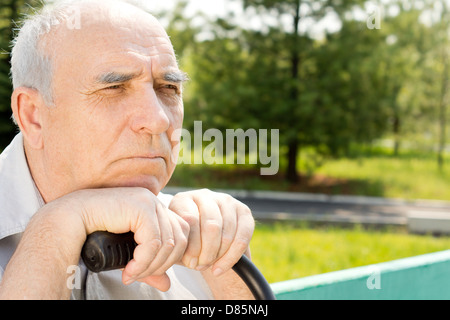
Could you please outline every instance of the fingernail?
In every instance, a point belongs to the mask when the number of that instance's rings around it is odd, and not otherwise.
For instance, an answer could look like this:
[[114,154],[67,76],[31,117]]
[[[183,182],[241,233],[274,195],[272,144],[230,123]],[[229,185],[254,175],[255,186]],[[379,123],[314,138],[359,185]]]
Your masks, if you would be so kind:
[[220,268],[217,268],[213,270],[213,275],[217,277],[218,276],[222,274],[223,272],[224,271]]
[[195,257],[191,259],[189,264],[189,268],[191,269],[195,269],[198,263],[198,258]]

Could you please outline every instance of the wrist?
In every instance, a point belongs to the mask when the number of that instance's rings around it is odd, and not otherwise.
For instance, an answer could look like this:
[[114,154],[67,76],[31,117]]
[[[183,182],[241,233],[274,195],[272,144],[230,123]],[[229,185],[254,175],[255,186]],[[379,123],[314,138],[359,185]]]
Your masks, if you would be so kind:
[[30,221],[14,254],[9,262],[3,275],[0,290],[0,297],[8,299],[69,299],[71,290],[67,287],[67,271],[69,266],[78,264],[81,250],[86,235],[83,226],[76,215],[69,212],[67,207],[50,204],[45,206],[34,215]]

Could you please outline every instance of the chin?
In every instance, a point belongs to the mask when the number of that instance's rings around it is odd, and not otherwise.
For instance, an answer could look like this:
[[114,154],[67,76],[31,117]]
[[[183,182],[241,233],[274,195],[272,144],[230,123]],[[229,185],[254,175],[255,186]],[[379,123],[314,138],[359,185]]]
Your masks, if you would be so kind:
[[136,187],[143,188],[147,189],[156,195],[164,188],[164,184],[163,184],[155,177],[146,177],[140,178],[142,177],[135,177],[137,178],[128,179],[120,183],[119,183],[118,187]]
[[103,181],[102,185],[106,187],[139,187],[147,189],[156,195],[164,188],[170,178],[171,174],[166,166],[165,162],[161,160],[156,161],[154,160],[141,160],[131,159],[133,160],[126,159],[126,161],[120,161],[116,162],[114,167],[109,168],[106,175],[103,176]]
[[161,181],[157,177],[153,176],[137,176],[131,177],[121,179],[118,181],[110,185],[109,187],[136,187],[145,188],[152,192],[153,194],[157,195],[164,187],[166,183]]

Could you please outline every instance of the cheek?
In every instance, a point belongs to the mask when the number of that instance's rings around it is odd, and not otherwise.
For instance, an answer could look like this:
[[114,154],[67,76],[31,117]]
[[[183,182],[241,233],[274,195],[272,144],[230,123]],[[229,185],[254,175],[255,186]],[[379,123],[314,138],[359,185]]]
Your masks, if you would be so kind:
[[182,127],[183,122],[184,112],[183,104],[182,104],[170,114],[169,118],[171,122],[171,128],[173,128],[173,130],[179,131]]
[[83,112],[70,112],[60,106],[56,106],[49,114],[46,126],[46,133],[47,147],[50,153],[56,158],[60,159],[65,162],[68,167],[85,167],[87,163],[91,163],[96,159],[91,159],[92,154],[91,149],[99,147],[99,138],[104,137],[107,133],[99,134],[99,126],[91,124],[86,117],[83,117]]
[[171,158],[170,160],[174,167],[176,165],[180,148],[180,141],[182,133],[183,113],[183,104],[174,113],[170,114],[169,118],[171,122],[171,126],[167,133],[168,138],[170,142],[172,150],[171,154]]

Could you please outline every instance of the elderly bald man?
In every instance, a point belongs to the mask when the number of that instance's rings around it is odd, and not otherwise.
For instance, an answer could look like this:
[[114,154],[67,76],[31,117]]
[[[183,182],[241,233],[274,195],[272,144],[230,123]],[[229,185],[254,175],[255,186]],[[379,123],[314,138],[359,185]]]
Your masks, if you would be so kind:
[[[254,220],[247,206],[225,194],[204,190],[181,193],[171,197],[161,193],[175,169],[177,158],[174,135],[181,128],[183,116],[182,85],[187,78],[178,66],[172,45],[164,29],[154,17],[136,5],[117,0],[107,1],[84,0],[80,1],[58,2],[27,19],[14,42],[12,53],[12,76],[14,89],[11,100],[13,116],[21,131],[0,156],[0,222],[0,266],[3,273],[0,286],[0,298],[62,299],[66,298],[117,299],[252,299],[251,293],[231,268],[248,249],[254,226]],[[72,290],[69,284],[70,268],[79,264],[80,252],[87,235],[99,229],[115,233],[134,232],[137,245],[133,258],[124,269],[92,274],[80,263],[82,285]],[[75,13],[79,19],[79,26],[68,23]]]

